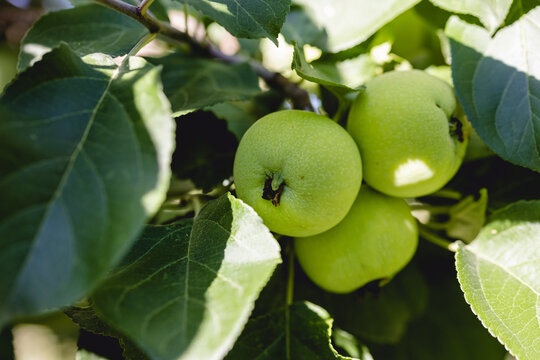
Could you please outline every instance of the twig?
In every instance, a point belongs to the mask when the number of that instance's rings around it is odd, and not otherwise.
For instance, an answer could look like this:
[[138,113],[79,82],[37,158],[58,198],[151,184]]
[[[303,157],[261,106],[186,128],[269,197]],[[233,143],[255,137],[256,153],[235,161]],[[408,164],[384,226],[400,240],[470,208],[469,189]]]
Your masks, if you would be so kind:
[[195,40],[186,33],[179,30],[167,23],[159,20],[147,11],[153,0],[144,0],[139,7],[128,4],[120,0],[94,0],[97,2],[124,14],[134,19],[144,26],[152,33],[156,33],[178,42],[189,45],[193,51],[202,56],[212,58],[216,58],[227,63],[233,63],[248,62],[256,73],[272,88],[279,91],[292,100],[294,108],[312,111],[314,110],[307,92],[296,83],[292,82],[279,73],[268,70],[263,65],[256,61],[237,56],[232,56],[224,54],[215,46],[210,43],[202,43]]
[[149,7],[150,7],[154,0],[143,0],[141,4],[139,6],[139,10],[142,16],[145,16]]

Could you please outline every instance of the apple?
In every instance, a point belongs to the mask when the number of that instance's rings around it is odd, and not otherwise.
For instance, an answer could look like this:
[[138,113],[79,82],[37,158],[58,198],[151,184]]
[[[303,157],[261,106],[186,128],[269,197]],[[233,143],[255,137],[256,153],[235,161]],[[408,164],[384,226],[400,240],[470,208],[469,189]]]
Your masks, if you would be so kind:
[[237,196],[256,211],[269,229],[277,233],[290,236],[310,236],[327,230],[341,221],[350,209],[360,188],[362,177],[361,159],[357,146],[345,129],[327,117],[310,112],[297,110],[283,110],[266,115],[254,123],[243,136],[236,152],[233,169],[234,179]]
[[388,72],[367,82],[365,90],[359,94],[353,102],[348,118],[347,129],[358,144],[363,162],[364,180],[375,189],[388,195],[400,197],[413,197],[427,195],[440,189],[452,178],[459,168],[466,150],[471,127],[467,120],[453,115],[456,108],[456,99],[452,88],[443,81],[420,70]]
[[295,238],[295,251],[300,264],[311,280],[320,287],[328,291],[338,293],[346,293],[351,292],[374,280],[389,280],[410,261],[416,250],[418,239],[417,223],[411,214],[410,208],[404,199],[387,196],[370,189],[364,185],[347,216],[336,226],[325,232],[311,237],[301,237]]

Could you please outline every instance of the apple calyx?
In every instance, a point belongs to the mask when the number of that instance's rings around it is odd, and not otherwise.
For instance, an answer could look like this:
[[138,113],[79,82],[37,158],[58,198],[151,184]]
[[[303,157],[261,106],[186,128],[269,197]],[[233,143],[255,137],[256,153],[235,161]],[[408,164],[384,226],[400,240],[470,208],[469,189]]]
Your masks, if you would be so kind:
[[457,117],[453,116],[451,116],[449,122],[450,135],[453,137],[457,137],[457,138],[459,142],[464,142],[463,124]]
[[280,198],[282,194],[284,189],[285,183],[280,174],[272,174],[271,176],[267,176],[266,179],[263,190],[262,198],[266,200],[270,200],[275,207],[279,206],[280,202]]

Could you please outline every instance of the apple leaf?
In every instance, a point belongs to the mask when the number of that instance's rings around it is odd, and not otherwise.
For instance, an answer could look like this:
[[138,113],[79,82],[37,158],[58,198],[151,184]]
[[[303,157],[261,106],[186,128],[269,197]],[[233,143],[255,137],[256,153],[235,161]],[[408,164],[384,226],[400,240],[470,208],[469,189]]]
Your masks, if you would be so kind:
[[538,0],[516,0],[511,2],[512,4],[508,12],[506,19],[504,20],[504,24],[507,26],[513,23],[520,18],[524,14],[528,13],[531,10],[539,5]]
[[298,302],[291,305],[254,318],[250,319],[234,347],[225,359],[230,360],[256,359],[265,360],[283,359],[290,360],[318,360],[341,359],[353,359],[338,354],[331,344],[331,337],[332,319],[326,310],[314,304],[307,302]]
[[255,300],[281,259],[279,245],[252,209],[230,195],[225,195],[206,205],[192,223],[188,220],[170,226],[149,226],[119,267],[97,290],[93,297],[95,307],[105,320],[130,338],[153,359],[221,359],[229,350],[240,333],[253,308]]
[[538,59],[540,55],[540,7],[537,7],[512,25],[502,29],[492,39],[483,28],[463,22],[456,17],[451,17],[445,29],[451,43],[453,80],[457,95],[469,119],[484,142],[505,160],[540,172],[540,63]]
[[508,13],[513,0],[430,0],[434,5],[451,12],[471,15],[476,16],[490,33],[493,33],[503,22]]
[[334,52],[345,50],[361,43],[372,35],[385,24],[403,12],[417,4],[420,0],[380,0],[376,1],[368,0],[342,0],[338,1],[316,0],[294,0],[294,3],[303,6],[306,12],[317,26],[326,30],[327,36],[327,46],[323,50]]
[[281,33],[288,43],[296,42],[301,46],[305,44],[318,47],[322,49],[326,48],[327,37],[325,29],[314,23],[312,19],[301,9],[296,9],[287,14],[286,21],[281,30]]
[[485,188],[480,190],[477,199],[472,195],[466,197],[449,209],[449,218],[445,231],[450,238],[458,239],[468,243],[474,240],[480,231],[485,222],[488,199],[487,191]]
[[226,101],[248,99],[260,93],[257,76],[248,63],[242,63],[230,65],[206,59],[198,58],[182,53],[175,53],[165,57],[148,60],[152,63],[163,66],[162,77],[164,91],[171,102],[175,117],[187,110],[197,109]]
[[156,212],[165,196],[170,176],[170,160],[173,148],[174,125],[170,113],[170,106],[161,91],[160,70],[140,58],[127,58],[119,69],[110,57],[100,54],[88,55],[83,62],[68,46],[62,44],[25,71],[7,88],[0,101],[0,222],[0,324],[14,316],[34,314],[73,303],[89,293],[130,247],[148,217]]
[[290,0],[274,0],[270,1],[262,0],[177,0],[191,6],[205,15],[211,18],[221,25],[233,35],[242,38],[259,38],[266,37],[273,41],[277,47],[277,37],[288,13],[290,9]]
[[342,349],[346,352],[352,357],[361,360],[374,360],[369,350],[366,346],[362,344],[351,334],[343,330],[338,328],[333,331],[332,335],[332,339],[336,346],[337,347]]
[[351,92],[359,91],[361,88],[360,84],[355,89],[345,84],[346,80],[340,77],[338,73],[329,73],[316,68],[306,60],[303,50],[294,41],[294,50],[293,61],[291,67],[301,77],[305,79],[325,86],[333,92],[337,94],[344,95]]
[[100,52],[113,56],[126,55],[148,31],[145,27],[133,19],[118,12],[100,5],[93,4],[75,8],[51,12],[41,17],[28,32],[21,43],[21,49],[19,57],[18,70],[21,71],[40,59],[43,55],[63,42],[69,45],[77,55],[82,56],[92,53]]
[[540,201],[519,201],[493,214],[475,241],[468,245],[460,244],[456,257],[456,266],[458,273],[458,278],[467,301],[485,326],[507,347],[510,352],[520,359],[528,359],[532,360],[540,358],[540,324],[538,320],[540,296],[540,226],[538,215],[540,211]]
[[99,317],[94,308],[90,307],[83,308],[75,307],[70,307],[64,310],[65,314],[76,324],[81,328],[92,333],[114,338],[118,339],[119,343],[123,350],[123,355],[126,359],[137,360],[147,360],[147,357],[132,341],[116,330],[112,328]]

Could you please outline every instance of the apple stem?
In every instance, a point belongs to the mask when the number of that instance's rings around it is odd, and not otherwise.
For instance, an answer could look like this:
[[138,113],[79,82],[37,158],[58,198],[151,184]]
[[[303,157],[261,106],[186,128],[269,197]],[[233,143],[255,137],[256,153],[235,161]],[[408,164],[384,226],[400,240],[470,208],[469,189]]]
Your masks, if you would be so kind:
[[449,251],[454,252],[456,252],[456,247],[454,242],[450,242],[435,234],[430,231],[426,230],[423,226],[419,226],[419,233],[421,237],[430,242]]
[[293,303],[294,285],[294,261],[295,257],[294,248],[291,242],[290,241],[287,247],[288,259],[288,279],[287,284],[286,301],[286,305],[289,306]]

